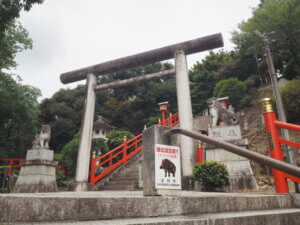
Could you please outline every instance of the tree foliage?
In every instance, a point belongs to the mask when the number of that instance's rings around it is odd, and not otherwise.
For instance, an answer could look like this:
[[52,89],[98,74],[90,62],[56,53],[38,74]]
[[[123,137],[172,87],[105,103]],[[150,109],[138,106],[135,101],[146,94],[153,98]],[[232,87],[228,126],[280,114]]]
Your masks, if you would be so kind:
[[281,94],[284,107],[286,115],[287,115],[287,120],[290,122],[300,123],[300,79],[295,79],[291,81],[281,90]]
[[45,0],[1,0],[0,3],[0,37],[8,28],[9,24],[17,18],[19,18],[21,10],[29,11],[34,4],[39,3],[39,4],[43,2]]
[[268,0],[261,2],[260,6],[253,11],[253,15],[250,19],[239,24],[239,30],[232,33],[232,39],[233,43],[236,44],[238,53],[241,59],[242,64],[248,60],[245,59],[251,59],[254,55],[258,55],[262,60],[260,63],[260,69],[267,75],[267,71],[266,62],[263,56],[263,42],[255,35],[254,31],[259,30],[260,32],[268,34],[270,38],[272,55],[276,69],[280,70],[286,78],[291,79],[298,75],[300,71],[300,34],[299,30],[300,24],[300,2],[297,0]]
[[1,104],[0,113],[0,157],[15,157],[17,158],[24,157],[27,150],[31,147],[32,141],[39,128],[38,113],[38,103],[37,99],[41,94],[39,89],[26,85],[22,85],[14,80],[11,76],[0,72],[0,106]]
[[240,81],[236,78],[230,78],[228,79],[219,81],[215,86],[214,89],[214,96],[217,97],[221,97],[228,96],[229,98],[229,102],[235,107],[240,108],[244,105],[241,104],[243,99],[247,96],[247,92],[246,94],[247,89],[245,84],[241,81]]

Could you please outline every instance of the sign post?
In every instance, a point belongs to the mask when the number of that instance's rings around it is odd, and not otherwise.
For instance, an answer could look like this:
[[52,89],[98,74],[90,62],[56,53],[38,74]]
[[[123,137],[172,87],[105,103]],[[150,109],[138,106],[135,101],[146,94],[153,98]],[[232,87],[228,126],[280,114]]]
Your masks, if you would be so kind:
[[180,156],[180,148],[177,146],[173,146],[157,144],[155,146],[155,188],[158,189],[181,189],[181,170],[180,161],[181,163]]

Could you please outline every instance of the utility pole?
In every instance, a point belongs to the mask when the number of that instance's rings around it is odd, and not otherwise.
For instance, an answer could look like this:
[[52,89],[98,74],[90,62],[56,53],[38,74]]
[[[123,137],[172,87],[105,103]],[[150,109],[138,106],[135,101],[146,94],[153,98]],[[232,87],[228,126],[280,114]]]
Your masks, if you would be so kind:
[[[271,54],[269,40],[267,35],[261,33],[257,30],[255,30],[255,34],[263,40],[265,49],[265,53],[270,77],[273,91],[274,92],[277,109],[279,120],[283,122],[286,122],[286,118],[280,93],[277,81],[277,77],[274,66]],[[291,164],[296,165],[294,154],[293,150],[288,146],[283,148],[286,152],[287,161]],[[289,133],[287,129],[281,129],[281,132],[284,139],[289,140]],[[300,194],[300,185],[299,183],[295,183],[295,191]]]

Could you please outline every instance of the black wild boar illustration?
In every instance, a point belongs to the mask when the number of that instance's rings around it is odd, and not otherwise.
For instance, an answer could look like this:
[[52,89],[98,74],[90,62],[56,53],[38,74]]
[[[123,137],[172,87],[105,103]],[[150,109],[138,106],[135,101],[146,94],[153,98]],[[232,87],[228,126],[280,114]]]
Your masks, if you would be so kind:
[[168,177],[170,177],[170,174],[173,174],[173,177],[175,177],[176,168],[175,164],[171,162],[171,161],[167,159],[163,159],[161,164],[160,169],[164,169],[165,175],[166,178],[168,174]]

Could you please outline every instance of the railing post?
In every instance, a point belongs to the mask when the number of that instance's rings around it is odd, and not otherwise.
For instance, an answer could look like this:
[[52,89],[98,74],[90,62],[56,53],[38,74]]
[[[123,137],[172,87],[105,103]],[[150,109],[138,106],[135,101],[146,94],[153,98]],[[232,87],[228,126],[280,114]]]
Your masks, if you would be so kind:
[[12,175],[13,167],[14,163],[13,160],[10,160],[9,163],[10,166],[8,170],[8,176],[10,177]]
[[203,144],[203,142],[199,141],[197,141],[197,162],[199,163],[203,163],[204,161],[204,150],[202,146]]
[[95,184],[95,174],[96,158],[96,153],[97,152],[93,151],[91,162],[90,171],[90,182],[91,184]]
[[123,163],[126,164],[127,162],[127,138],[128,137],[124,136],[123,145]]
[[112,166],[112,153],[110,153],[109,156],[110,160],[109,161],[109,168],[113,167]]
[[[270,156],[275,159],[283,161],[283,154],[280,143],[279,142],[279,134],[277,129],[274,123],[275,120],[276,122],[276,116],[272,106],[271,100],[270,98],[266,98],[262,100],[263,104],[263,107],[264,117],[266,129],[266,133],[268,140],[270,152]],[[285,177],[284,173],[278,170],[274,169],[272,169],[274,177],[275,188],[277,193],[288,193],[289,191],[286,177]]]

